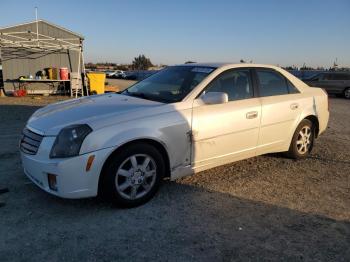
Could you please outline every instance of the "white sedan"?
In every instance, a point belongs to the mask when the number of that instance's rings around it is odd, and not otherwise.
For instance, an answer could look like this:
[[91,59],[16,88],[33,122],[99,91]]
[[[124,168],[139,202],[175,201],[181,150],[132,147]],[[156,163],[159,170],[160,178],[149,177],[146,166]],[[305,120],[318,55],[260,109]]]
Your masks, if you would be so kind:
[[122,92],[82,98],[49,105],[36,111],[27,122],[20,144],[21,156],[25,174],[38,186],[49,193],[65,198],[79,198],[92,197],[100,194],[114,202],[126,206],[136,206],[149,200],[156,192],[163,178],[167,177],[171,180],[235,161],[273,152],[285,152],[291,158],[306,158],[314,146],[314,140],[326,129],[329,117],[328,98],[323,89],[310,87],[283,69],[274,66],[251,64],[187,64],[168,67]]

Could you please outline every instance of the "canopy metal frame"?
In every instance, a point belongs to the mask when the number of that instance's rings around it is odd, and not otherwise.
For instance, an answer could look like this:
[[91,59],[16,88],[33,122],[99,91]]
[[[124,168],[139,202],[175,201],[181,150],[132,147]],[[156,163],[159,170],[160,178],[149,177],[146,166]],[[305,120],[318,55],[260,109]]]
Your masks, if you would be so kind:
[[[79,38],[57,38],[30,31],[25,31],[21,32],[0,32],[0,46],[3,48],[15,48],[17,47],[30,49],[34,51],[48,51],[67,50],[80,51],[82,48],[82,40]],[[78,41],[80,43],[73,43]]]
[[[83,39],[79,37],[59,38],[54,37],[40,33],[39,34],[38,26],[39,20],[35,21],[36,25],[36,32],[30,31],[24,31],[2,32],[0,31],[0,48],[26,49],[30,52],[48,54],[48,53],[64,51],[73,51],[78,52],[78,67],[77,71],[79,76],[83,73],[85,77],[85,68],[84,64],[83,49]],[[75,97],[79,96],[78,95],[78,90],[75,90]],[[71,96],[73,96],[73,90],[70,86]],[[83,91],[81,87],[81,94],[83,97]]]

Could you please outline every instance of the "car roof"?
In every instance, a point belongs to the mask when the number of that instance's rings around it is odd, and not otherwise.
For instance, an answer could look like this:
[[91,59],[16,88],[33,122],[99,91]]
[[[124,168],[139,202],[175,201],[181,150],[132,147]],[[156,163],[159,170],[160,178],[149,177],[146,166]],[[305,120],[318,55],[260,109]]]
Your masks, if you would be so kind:
[[213,67],[218,68],[226,65],[230,65],[230,63],[188,63],[184,64],[178,64],[174,66],[194,66],[209,67]]
[[338,72],[340,71],[329,71],[327,72],[322,72],[320,73],[333,74],[350,74],[350,72],[344,71]]
[[174,66],[194,66],[205,67],[222,68],[233,68],[250,67],[263,68],[280,69],[280,67],[272,65],[264,64],[245,63],[223,63],[217,62],[219,63],[197,63],[179,64]]

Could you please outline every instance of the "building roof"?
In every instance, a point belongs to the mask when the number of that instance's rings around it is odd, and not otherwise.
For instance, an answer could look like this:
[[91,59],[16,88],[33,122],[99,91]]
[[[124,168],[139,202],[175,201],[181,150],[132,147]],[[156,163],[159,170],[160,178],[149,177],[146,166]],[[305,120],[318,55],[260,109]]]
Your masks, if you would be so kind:
[[77,33],[65,28],[58,25],[42,19],[40,19],[38,20],[36,22],[36,20],[19,24],[10,26],[2,27],[0,27],[0,32],[4,31],[5,30],[14,28],[18,27],[25,26],[38,23],[43,23],[57,28],[61,30],[74,35],[80,38],[80,39],[84,39],[84,36],[78,33]]

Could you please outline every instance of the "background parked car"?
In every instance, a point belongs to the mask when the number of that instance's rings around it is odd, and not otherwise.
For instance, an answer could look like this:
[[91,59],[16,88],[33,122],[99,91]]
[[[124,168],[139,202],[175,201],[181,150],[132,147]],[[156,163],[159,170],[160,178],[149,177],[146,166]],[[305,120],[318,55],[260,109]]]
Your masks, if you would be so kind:
[[134,72],[126,72],[125,75],[124,79],[129,80],[137,80],[137,74]]
[[115,73],[115,71],[105,71],[106,76],[107,78]]
[[325,73],[320,73],[308,79],[304,79],[304,82],[311,86],[319,87],[323,88],[330,94],[342,95],[343,96],[348,99],[350,99],[350,72],[323,72]]
[[135,71],[131,71],[125,72],[125,76],[124,79],[131,80],[135,80],[140,81],[152,75],[157,72],[159,71],[157,70],[133,70]]
[[124,71],[120,70],[117,70],[107,75],[108,78],[123,79],[127,76],[126,75]]
[[300,79],[304,81],[305,79],[309,79],[313,77],[318,74],[323,73],[328,71],[322,70],[288,70],[288,72],[289,72]]

